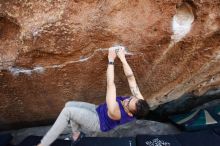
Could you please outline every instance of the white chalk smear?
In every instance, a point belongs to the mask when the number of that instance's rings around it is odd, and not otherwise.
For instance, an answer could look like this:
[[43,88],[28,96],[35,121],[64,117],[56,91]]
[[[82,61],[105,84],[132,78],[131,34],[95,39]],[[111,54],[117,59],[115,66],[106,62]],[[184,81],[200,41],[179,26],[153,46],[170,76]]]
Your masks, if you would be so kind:
[[14,75],[19,75],[21,73],[25,74],[30,75],[34,72],[37,73],[43,73],[45,69],[43,67],[37,66],[39,67],[35,67],[32,69],[27,69],[20,67],[9,67],[8,70]]
[[184,4],[177,9],[177,14],[174,15],[172,22],[172,26],[173,36],[172,34],[171,38],[174,42],[178,42],[179,41],[183,38],[190,32],[192,24],[194,20],[194,14],[193,14],[191,6],[188,5],[188,4]]
[[[72,61],[68,61],[61,64],[46,66],[43,67],[39,66],[32,68],[34,69],[29,69],[21,67],[9,67],[8,69],[12,74],[17,76],[18,75],[22,73],[27,75],[31,75],[33,73],[43,73],[46,69],[57,68],[62,68],[69,64],[80,62],[84,62],[88,60],[96,54],[96,52],[101,51],[108,51],[108,48],[100,49],[102,48],[95,50],[93,53],[93,54],[86,58],[81,57],[79,60]],[[133,53],[127,51],[129,50],[126,50],[126,55],[136,55]]]
[[[173,18],[172,24],[172,28],[173,34],[171,37],[171,41],[168,47],[165,49],[164,50],[160,56],[160,58],[156,60],[154,66],[152,68],[153,71],[156,67],[158,63],[159,64],[165,57],[168,51],[169,53],[170,49],[174,46],[174,44],[178,42],[187,35],[188,32],[190,32],[191,26],[193,21],[194,20],[190,19],[189,14],[186,14],[185,18],[184,15],[178,15],[176,14]],[[195,18],[192,15],[193,19]]]
[[182,23],[183,24],[178,23],[176,16],[175,17],[174,15],[172,24],[173,32],[173,36],[172,34],[171,38],[174,42],[178,42],[179,41],[186,36],[187,33],[190,32],[191,27],[192,23],[191,21],[186,21]]

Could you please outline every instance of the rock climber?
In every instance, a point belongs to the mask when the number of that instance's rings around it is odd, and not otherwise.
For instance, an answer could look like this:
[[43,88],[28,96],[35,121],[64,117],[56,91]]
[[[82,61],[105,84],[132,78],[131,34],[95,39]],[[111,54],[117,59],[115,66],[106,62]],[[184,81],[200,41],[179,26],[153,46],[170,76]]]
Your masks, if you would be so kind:
[[[139,89],[137,84],[133,73],[125,57],[126,52],[124,46],[119,46],[115,47],[108,48],[108,56],[107,79],[107,83],[106,102],[102,104],[98,105],[93,104],[84,102],[75,101],[71,101],[67,102],[53,125],[43,138],[42,138],[40,143],[36,146],[47,146],[51,145],[70,123],[72,129],[71,144],[73,146],[82,139],[85,135],[85,133],[80,131],[79,128],[84,129],[91,132],[105,132],[110,130],[116,127],[131,121],[135,119],[138,119],[146,117],[149,111],[149,107],[148,103],[144,99]],[[132,96],[116,96],[116,87],[114,81],[114,62],[116,57],[118,57],[122,63],[124,72],[127,78],[131,92],[132,92]]]

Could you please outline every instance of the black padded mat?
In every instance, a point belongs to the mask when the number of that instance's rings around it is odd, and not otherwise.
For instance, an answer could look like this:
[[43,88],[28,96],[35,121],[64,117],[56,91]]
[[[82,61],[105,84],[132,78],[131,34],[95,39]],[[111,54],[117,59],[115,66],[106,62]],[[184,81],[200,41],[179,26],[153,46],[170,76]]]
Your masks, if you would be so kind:
[[8,145],[12,139],[12,135],[9,133],[5,133],[7,134],[1,134],[0,137],[0,146],[8,146]]
[[133,138],[131,137],[115,138],[117,137],[87,137],[83,139],[81,139],[83,140],[79,142],[76,146],[136,146],[136,139],[134,136]]
[[[125,137],[127,138],[120,138],[102,137],[85,137],[75,146],[136,146],[135,138]],[[38,144],[42,138],[42,137],[39,136],[35,136],[31,135],[26,138],[18,145],[16,146],[33,146]],[[71,142],[67,140],[59,140],[59,139],[55,141],[51,146],[71,146]]]
[[220,146],[220,127],[215,127],[217,128],[200,131],[194,132],[185,132],[180,134],[172,135],[138,135],[136,138],[136,142],[137,146]]
[[[34,146],[38,144],[39,144],[39,143],[42,138],[41,136],[36,136],[30,135],[32,136],[29,136],[26,138],[18,145],[16,146]],[[51,146],[71,146],[71,142],[70,141],[57,139],[55,142],[53,142]]]

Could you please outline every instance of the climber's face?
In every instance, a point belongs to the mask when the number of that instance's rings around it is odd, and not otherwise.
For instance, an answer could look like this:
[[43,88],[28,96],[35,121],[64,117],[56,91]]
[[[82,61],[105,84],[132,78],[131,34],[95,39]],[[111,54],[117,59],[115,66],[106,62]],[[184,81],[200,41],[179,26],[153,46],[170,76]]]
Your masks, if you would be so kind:
[[131,114],[135,112],[136,110],[136,102],[140,99],[136,98],[138,97],[132,96],[129,98],[124,100],[123,103],[123,104],[125,108],[126,112]]

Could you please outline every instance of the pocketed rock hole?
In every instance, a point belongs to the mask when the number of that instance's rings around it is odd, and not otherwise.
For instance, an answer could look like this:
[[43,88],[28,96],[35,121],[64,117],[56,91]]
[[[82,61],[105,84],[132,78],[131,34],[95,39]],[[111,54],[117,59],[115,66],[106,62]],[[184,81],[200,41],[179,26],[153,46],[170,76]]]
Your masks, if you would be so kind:
[[174,42],[178,42],[183,38],[190,32],[192,23],[193,23],[194,19],[194,15],[192,9],[192,7],[187,3],[183,3],[178,7],[177,8],[177,13],[174,15],[172,23],[172,27],[173,35],[172,34],[171,38]]

